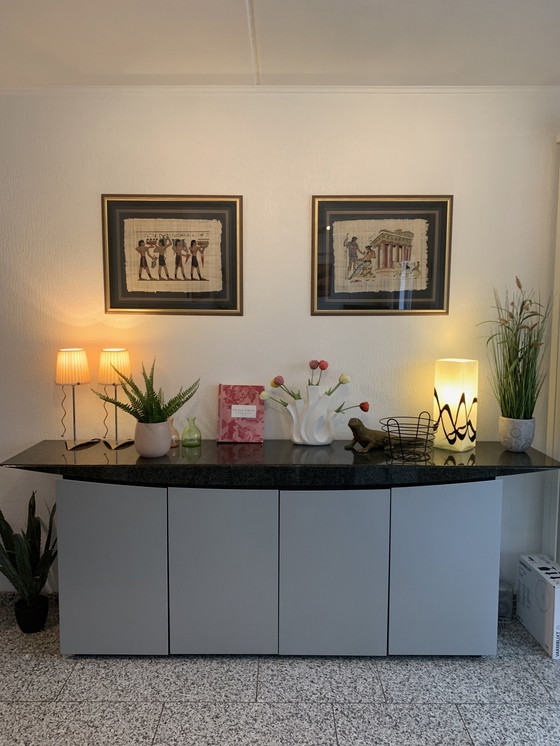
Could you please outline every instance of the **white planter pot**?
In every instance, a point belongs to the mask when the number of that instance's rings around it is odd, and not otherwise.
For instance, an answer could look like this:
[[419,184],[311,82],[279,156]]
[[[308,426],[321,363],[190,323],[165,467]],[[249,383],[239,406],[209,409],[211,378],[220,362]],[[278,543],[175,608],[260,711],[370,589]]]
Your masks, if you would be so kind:
[[136,424],[134,441],[135,447],[140,456],[152,458],[160,457],[164,455],[170,450],[171,444],[171,429],[168,421],[157,423],[145,423],[137,422]]
[[499,416],[499,436],[501,444],[509,451],[516,452],[522,452],[531,446],[534,438],[535,426],[535,419],[516,419]]

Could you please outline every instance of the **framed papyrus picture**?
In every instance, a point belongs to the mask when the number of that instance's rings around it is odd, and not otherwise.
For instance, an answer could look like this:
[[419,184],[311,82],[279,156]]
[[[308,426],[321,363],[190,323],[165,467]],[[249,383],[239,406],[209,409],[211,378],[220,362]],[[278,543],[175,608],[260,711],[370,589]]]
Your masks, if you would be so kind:
[[367,196],[313,196],[312,201],[312,315],[365,314],[448,314],[452,211],[453,196],[407,196],[397,197]]
[[215,314],[242,315],[242,196],[194,196],[102,195],[105,297],[105,310],[109,313],[188,314]]

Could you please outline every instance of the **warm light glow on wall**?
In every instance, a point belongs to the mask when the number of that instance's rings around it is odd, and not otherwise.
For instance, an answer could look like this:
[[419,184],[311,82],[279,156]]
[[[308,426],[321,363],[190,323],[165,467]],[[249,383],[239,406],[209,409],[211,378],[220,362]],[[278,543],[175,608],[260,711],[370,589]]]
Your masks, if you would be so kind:
[[436,361],[435,368],[434,401],[434,419],[436,423],[434,446],[457,451],[465,451],[474,447],[476,443],[478,376],[478,361],[474,360],[452,359],[441,359]]
[[121,383],[121,380],[114,370],[115,367],[121,373],[128,377],[131,372],[130,358],[128,349],[124,348],[106,348],[101,351],[99,365],[99,370],[98,383],[104,385],[117,385]]

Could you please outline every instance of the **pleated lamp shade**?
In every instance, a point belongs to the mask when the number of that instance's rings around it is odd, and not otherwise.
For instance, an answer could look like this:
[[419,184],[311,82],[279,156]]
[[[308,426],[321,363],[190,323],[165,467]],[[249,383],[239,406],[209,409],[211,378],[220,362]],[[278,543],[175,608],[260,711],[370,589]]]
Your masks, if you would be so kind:
[[117,385],[122,383],[114,368],[126,376],[130,376],[131,371],[129,351],[125,348],[106,348],[101,351],[99,366],[99,370],[98,383],[104,385]]
[[88,383],[90,379],[89,369],[87,357],[85,350],[81,348],[67,348],[63,349],[59,349],[57,355],[55,383],[65,385],[76,385]]

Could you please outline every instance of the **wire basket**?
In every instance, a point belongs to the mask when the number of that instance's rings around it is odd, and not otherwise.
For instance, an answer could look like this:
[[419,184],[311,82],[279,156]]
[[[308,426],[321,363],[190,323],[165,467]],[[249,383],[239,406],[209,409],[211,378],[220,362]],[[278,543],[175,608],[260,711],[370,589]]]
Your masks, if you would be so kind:
[[434,421],[426,410],[415,417],[403,416],[380,419],[382,429],[387,435],[386,451],[391,459],[408,462],[426,461],[430,459],[434,438]]

